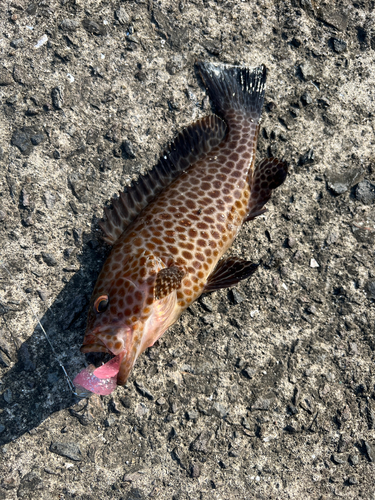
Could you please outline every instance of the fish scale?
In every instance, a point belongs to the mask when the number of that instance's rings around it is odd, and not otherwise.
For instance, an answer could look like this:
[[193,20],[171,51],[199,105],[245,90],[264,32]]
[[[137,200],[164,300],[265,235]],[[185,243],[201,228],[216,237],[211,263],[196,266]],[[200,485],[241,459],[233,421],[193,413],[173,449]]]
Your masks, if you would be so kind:
[[[204,292],[231,286],[252,274],[258,266],[239,257],[232,257],[220,260],[231,245],[243,223],[262,213],[272,191],[284,181],[287,173],[287,164],[274,158],[265,159],[255,168],[255,153],[265,86],[266,72],[264,67],[251,69],[198,62],[197,67],[220,116],[211,115],[186,128],[163,155],[157,167],[114,201],[112,210],[106,209],[107,220],[101,225],[106,239],[113,248],[98,278],[91,300],[86,334],[81,351],[86,352],[111,352],[119,361],[111,361],[111,373],[116,372],[117,384],[124,384],[139,354],[154,343],[179,317],[184,310]],[[101,393],[94,378],[90,378],[90,390]],[[103,366],[100,373],[107,373]],[[82,381],[79,375],[75,383]]]

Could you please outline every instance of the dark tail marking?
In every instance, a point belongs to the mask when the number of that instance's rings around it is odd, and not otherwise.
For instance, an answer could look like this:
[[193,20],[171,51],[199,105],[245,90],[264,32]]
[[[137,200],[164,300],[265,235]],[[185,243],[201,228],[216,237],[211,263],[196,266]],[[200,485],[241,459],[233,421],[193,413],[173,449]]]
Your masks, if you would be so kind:
[[197,62],[196,66],[215,106],[218,113],[225,118],[228,113],[235,111],[245,113],[251,119],[255,121],[259,120],[263,106],[267,71],[264,65],[254,68],[250,68],[220,64],[216,65],[208,62]]

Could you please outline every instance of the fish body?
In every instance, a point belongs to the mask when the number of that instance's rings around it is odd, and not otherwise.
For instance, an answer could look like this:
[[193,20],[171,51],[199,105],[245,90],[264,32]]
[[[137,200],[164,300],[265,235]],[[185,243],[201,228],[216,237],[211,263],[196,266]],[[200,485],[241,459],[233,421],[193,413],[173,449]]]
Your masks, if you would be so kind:
[[[100,273],[91,299],[86,332],[81,352],[111,352],[116,358],[110,371],[102,367],[95,372],[99,378],[116,377],[117,384],[124,385],[138,356],[156,341],[202,293],[231,286],[252,274],[258,266],[235,256],[219,261],[231,245],[243,223],[264,212],[264,205],[270,197],[272,190],[283,182],[287,173],[287,164],[274,158],[264,159],[255,169],[255,153],[265,89],[266,71],[263,66],[253,69],[198,62],[197,67],[220,116],[211,115],[186,128],[163,155],[158,165],[118,199],[113,201],[113,210],[106,209],[107,220],[101,224],[105,239],[114,246]],[[89,389],[101,393],[94,380]],[[78,377],[77,384],[83,381]]]

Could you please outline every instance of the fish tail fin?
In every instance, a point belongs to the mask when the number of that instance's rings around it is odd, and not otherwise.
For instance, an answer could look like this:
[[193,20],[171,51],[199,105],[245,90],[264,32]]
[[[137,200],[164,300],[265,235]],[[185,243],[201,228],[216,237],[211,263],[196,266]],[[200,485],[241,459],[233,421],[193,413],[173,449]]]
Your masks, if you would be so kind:
[[197,62],[196,66],[205,86],[208,91],[218,113],[227,121],[233,120],[233,115],[244,114],[250,119],[255,122],[259,121],[261,115],[264,99],[267,71],[266,67],[263,65],[253,68],[220,64],[215,64],[208,62]]

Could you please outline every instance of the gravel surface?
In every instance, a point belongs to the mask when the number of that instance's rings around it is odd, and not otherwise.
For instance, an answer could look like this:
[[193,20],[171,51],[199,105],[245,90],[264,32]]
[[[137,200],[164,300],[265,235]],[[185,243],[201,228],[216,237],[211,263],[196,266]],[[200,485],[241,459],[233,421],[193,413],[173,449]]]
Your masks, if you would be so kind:
[[[0,256],[15,280],[0,267],[0,499],[139,500],[150,498],[181,500],[212,499],[328,499],[332,498],[375,499],[375,265],[375,188],[374,119],[375,1],[321,0],[183,0],[179,1],[50,0],[3,0],[0,7]],[[29,306],[28,301],[46,329],[59,360],[72,378],[89,362],[79,351],[84,332],[89,296],[109,248],[99,238],[98,221],[108,200],[140,173],[154,166],[162,149],[182,127],[211,112],[211,105],[193,67],[196,59],[255,66],[264,63],[270,69],[257,158],[276,155],[290,162],[290,173],[284,185],[275,192],[267,214],[244,226],[231,251],[261,264],[255,276],[231,290],[205,295],[138,361],[126,387],[119,388],[110,396],[79,400],[71,394],[63,373]]]

